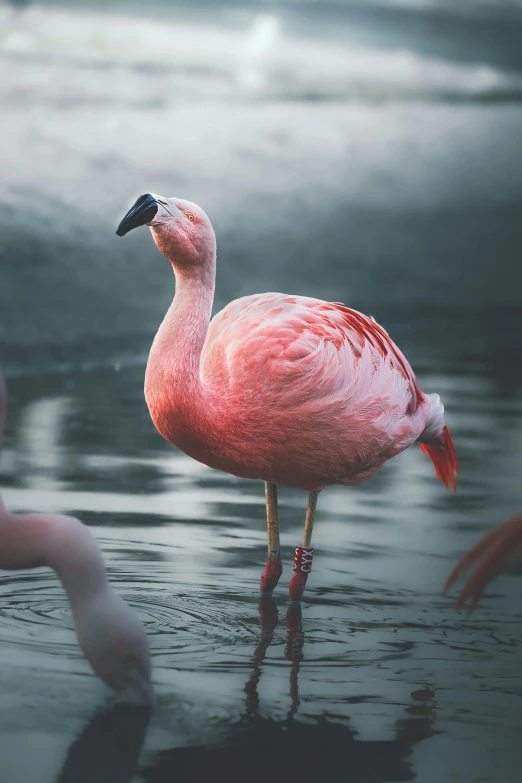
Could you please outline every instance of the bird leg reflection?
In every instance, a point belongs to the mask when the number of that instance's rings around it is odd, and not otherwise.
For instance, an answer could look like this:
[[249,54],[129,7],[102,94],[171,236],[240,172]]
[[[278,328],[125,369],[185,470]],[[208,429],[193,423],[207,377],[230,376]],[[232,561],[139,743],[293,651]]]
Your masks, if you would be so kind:
[[[258,714],[259,700],[257,689],[262,673],[261,663],[265,659],[268,648],[273,640],[274,632],[278,622],[278,611],[272,596],[262,596],[258,604],[261,635],[253,656],[255,664],[244,689],[247,699],[247,716],[251,717]],[[287,632],[285,648],[285,660],[292,662],[290,673],[290,697],[291,701],[290,716],[294,715],[297,711],[299,706],[298,689],[298,679],[299,665],[303,658],[304,633],[302,627],[302,609],[299,603],[289,605],[286,616],[286,626]]]
[[431,737],[435,734],[434,721],[435,723],[436,713],[434,704],[435,692],[427,687],[423,687],[412,692],[411,697],[414,703],[405,708],[407,716],[396,721],[396,739],[404,741],[414,744]]
[[298,679],[299,665],[303,658],[304,634],[302,626],[302,609],[300,603],[291,603],[288,608],[286,618],[287,635],[285,649],[285,659],[292,662],[289,678],[290,678],[290,696],[291,700],[290,717],[296,713],[299,707]]
[[265,657],[267,650],[273,639],[274,631],[277,625],[278,619],[278,611],[275,602],[270,595],[267,596],[261,596],[258,603],[259,616],[259,620],[261,628],[261,635],[253,656],[255,663],[251,674],[246,684],[244,689],[247,699],[247,716],[257,715],[259,706],[259,697],[257,691],[257,687],[261,677],[262,671],[261,664]]

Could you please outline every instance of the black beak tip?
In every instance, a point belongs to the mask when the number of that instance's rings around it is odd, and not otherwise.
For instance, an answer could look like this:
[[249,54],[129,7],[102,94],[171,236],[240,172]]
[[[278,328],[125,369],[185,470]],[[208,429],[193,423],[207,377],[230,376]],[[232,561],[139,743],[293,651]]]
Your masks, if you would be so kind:
[[122,237],[133,229],[147,224],[154,218],[158,210],[159,205],[155,198],[150,194],[145,194],[140,196],[132,207],[121,221],[116,231],[116,235]]

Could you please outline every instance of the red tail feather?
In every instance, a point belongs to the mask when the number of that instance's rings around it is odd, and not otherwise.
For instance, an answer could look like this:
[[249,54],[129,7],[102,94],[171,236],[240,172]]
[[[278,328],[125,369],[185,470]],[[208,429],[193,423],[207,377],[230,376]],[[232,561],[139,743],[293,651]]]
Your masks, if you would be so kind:
[[421,450],[428,454],[434,465],[437,477],[443,482],[446,487],[451,486],[456,491],[456,485],[455,476],[458,472],[458,463],[455,451],[448,428],[444,426],[442,434],[437,443],[431,442],[430,444],[420,443]]

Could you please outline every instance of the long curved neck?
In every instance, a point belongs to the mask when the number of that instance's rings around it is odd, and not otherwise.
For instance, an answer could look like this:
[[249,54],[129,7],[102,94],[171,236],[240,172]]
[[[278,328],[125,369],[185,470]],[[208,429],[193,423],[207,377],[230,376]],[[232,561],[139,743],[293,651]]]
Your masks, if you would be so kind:
[[68,596],[74,615],[95,594],[108,588],[108,580],[102,554],[94,538],[86,526],[74,518],[56,515],[14,514],[8,511],[0,498],[0,569],[10,570],[21,569],[29,569],[46,566],[52,568],[58,576]]
[[214,295],[216,261],[214,252],[204,267],[188,270],[174,269],[176,284],[175,296],[154,340],[149,356],[145,380],[145,394],[151,415],[156,426],[163,435],[171,439],[173,426],[177,431],[187,426],[192,429],[201,424],[204,411],[204,389],[200,375],[200,363],[202,350],[208,330]]
[[[58,515],[36,514],[14,514],[8,511],[0,496],[0,568],[5,570],[28,569],[47,566],[56,572],[68,596],[74,615],[95,593],[108,588],[108,579],[102,554],[96,541],[88,528],[75,518]],[[6,390],[2,376],[0,372],[0,450],[4,431]]]

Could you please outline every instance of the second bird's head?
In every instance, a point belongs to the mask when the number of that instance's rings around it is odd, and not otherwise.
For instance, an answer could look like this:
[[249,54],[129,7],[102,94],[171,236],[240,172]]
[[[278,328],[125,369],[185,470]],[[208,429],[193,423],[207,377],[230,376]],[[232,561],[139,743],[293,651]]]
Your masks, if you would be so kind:
[[209,218],[199,206],[189,201],[173,197],[167,198],[151,193],[140,196],[119,224],[116,232],[118,236],[123,236],[134,228],[146,225],[150,227],[155,242],[159,249],[176,267],[185,268],[203,264],[215,255],[215,235]]

